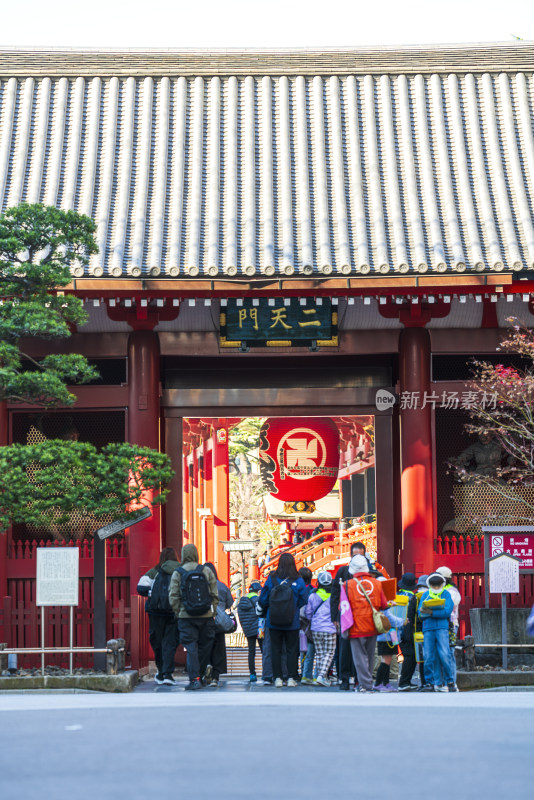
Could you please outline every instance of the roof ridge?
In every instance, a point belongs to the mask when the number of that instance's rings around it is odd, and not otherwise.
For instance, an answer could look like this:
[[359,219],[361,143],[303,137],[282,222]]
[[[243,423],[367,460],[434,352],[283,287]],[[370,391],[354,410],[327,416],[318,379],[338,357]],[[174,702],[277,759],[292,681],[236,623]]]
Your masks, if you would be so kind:
[[380,74],[410,74],[440,72],[463,72],[534,71],[534,42],[510,42],[351,47],[261,48],[132,48],[0,47],[0,76],[46,76],[131,75],[163,76],[182,75],[219,75]]

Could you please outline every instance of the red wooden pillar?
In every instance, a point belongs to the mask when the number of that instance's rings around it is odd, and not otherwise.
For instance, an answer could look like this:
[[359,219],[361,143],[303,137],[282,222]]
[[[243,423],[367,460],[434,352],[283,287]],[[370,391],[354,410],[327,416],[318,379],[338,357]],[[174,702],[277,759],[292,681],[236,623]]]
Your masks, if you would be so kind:
[[394,477],[392,453],[392,415],[375,415],[375,447],[376,467],[375,474],[379,478],[375,482],[377,537],[377,555],[379,563],[383,565],[391,576],[394,577],[397,561],[394,543],[394,513],[393,490]]
[[[134,330],[130,335],[128,341],[128,442],[160,450],[159,426],[159,343],[157,333],[147,330]],[[130,587],[132,594],[141,575],[157,563],[161,548],[160,519],[160,510],[155,507],[151,518],[135,525],[130,530],[130,551],[129,555],[130,569]]]
[[[7,566],[8,544],[8,532],[0,533],[0,603],[7,594]],[[8,443],[8,411],[6,402],[0,402],[0,446],[6,446]]]
[[185,516],[183,512],[183,483],[187,475],[182,473],[184,461],[182,452],[183,448],[182,418],[167,416],[165,420],[165,452],[170,457],[175,474],[169,486],[170,492],[166,503],[163,509],[164,518],[165,546],[174,547],[179,557],[183,544],[183,520]]
[[402,558],[404,571],[412,571],[418,574],[431,572],[433,565],[433,527],[432,470],[431,405],[423,407],[425,392],[430,393],[430,336],[425,327],[407,327],[401,331],[399,341],[399,364],[401,397],[400,420],[401,455],[401,494],[403,545]]
[[192,491],[190,469],[188,456],[183,455],[183,502],[183,522],[184,526],[183,531],[182,546],[190,542],[191,536],[191,517]]
[[224,552],[223,547],[220,542],[229,540],[229,472],[228,449],[228,429],[226,420],[219,419],[214,421],[213,443],[212,455],[213,519],[213,534],[216,545],[215,550],[216,554],[216,563],[219,579],[228,585],[230,574],[230,559],[229,554]]
[[198,457],[198,451],[195,447],[192,452],[192,513],[191,518],[192,522],[191,537],[190,541],[197,547],[201,560],[202,558],[201,523],[198,513],[198,509],[202,507],[200,501],[200,481]]
[[213,535],[213,465],[213,459],[212,440],[205,440],[203,453],[204,455],[204,507],[210,509],[211,513],[210,525],[208,527],[209,532],[207,536],[207,557],[205,559],[215,564],[217,556],[217,547]]

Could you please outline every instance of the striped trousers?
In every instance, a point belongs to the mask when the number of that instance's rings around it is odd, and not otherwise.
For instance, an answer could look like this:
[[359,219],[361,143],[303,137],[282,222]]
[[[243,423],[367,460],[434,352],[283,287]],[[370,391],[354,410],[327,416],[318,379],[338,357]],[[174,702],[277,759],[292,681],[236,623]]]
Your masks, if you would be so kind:
[[334,633],[312,631],[312,635],[315,651],[318,675],[326,678],[336,650],[336,634]]

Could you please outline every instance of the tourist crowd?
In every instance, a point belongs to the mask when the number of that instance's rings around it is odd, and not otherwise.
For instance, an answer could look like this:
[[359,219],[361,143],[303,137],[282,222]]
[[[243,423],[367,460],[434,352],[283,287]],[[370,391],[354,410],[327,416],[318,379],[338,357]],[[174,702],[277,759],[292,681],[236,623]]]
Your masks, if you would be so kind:
[[[264,685],[296,687],[300,684],[338,685],[340,690],[354,690],[363,693],[419,690],[426,691],[457,692],[454,651],[461,598],[449,568],[443,566],[430,575],[403,574],[394,599],[388,601],[383,589],[388,575],[379,564],[368,559],[363,543],[352,544],[350,563],[339,568],[334,576],[328,571],[319,572],[315,581],[309,568],[297,569],[293,555],[284,551],[263,585],[252,580],[248,592],[235,602],[228,587],[218,579],[214,564],[200,564],[196,545],[184,545],[179,563],[173,548],[164,548],[159,563],[139,580],[138,593],[147,597],[146,608],[149,618],[149,633],[157,668],[156,683],[174,685],[173,671],[176,648],[180,642],[187,651],[188,690],[201,689],[203,685],[218,686],[220,676],[227,671],[225,634],[238,626],[231,609],[235,608],[248,645],[248,664],[251,683],[259,681],[256,668],[257,646],[261,653],[262,670],[261,679]],[[398,687],[390,681],[393,657],[398,656]],[[418,666],[420,683],[411,682]]]

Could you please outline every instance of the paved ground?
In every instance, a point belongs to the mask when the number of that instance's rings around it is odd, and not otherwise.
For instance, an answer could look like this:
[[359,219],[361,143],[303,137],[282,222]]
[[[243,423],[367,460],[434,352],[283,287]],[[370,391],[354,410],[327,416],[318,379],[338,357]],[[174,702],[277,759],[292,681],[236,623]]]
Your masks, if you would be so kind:
[[534,790],[532,747],[534,739],[534,694],[522,692],[486,692],[451,694],[360,695],[335,691],[292,689],[245,691],[246,683],[227,684],[226,689],[187,693],[178,688],[145,688],[130,695],[78,694],[13,694],[0,696],[0,797],[4,800],[43,800],[73,797],[77,800],[171,797],[199,800],[258,800],[295,798],[354,797],[371,798],[401,794],[408,797],[438,797],[531,800]]

